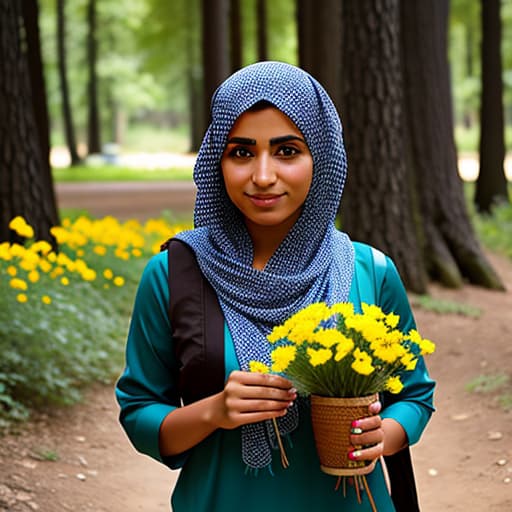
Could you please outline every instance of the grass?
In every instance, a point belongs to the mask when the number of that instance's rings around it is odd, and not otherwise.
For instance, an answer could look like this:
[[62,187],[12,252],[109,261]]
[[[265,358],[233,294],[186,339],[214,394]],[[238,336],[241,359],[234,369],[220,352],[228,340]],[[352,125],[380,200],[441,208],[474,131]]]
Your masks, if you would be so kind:
[[479,375],[466,384],[466,391],[471,393],[486,394],[494,394],[496,402],[503,410],[508,411],[512,410],[512,389],[509,375],[502,373],[497,373],[495,374]]
[[75,182],[101,182],[124,181],[190,181],[192,178],[192,168],[181,168],[181,167],[162,169],[151,169],[153,170],[127,167],[120,167],[112,165],[96,165],[92,166],[82,165],[74,167],[53,169],[53,176],[56,183]]
[[429,295],[420,295],[416,296],[411,296],[411,303],[415,306],[441,314],[455,314],[470,317],[478,318],[481,314],[481,310],[471,305],[458,302],[434,298]]

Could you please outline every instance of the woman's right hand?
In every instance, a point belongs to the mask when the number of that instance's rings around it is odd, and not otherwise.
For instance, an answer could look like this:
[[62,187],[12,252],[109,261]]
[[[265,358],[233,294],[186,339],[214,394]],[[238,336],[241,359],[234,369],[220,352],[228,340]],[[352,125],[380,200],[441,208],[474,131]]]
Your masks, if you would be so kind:
[[289,380],[277,375],[256,373],[241,371],[233,371],[228,377],[223,391],[216,396],[216,406],[211,418],[218,428],[233,429],[242,425],[261,421],[285,415],[288,409],[293,403],[297,396],[297,392]]

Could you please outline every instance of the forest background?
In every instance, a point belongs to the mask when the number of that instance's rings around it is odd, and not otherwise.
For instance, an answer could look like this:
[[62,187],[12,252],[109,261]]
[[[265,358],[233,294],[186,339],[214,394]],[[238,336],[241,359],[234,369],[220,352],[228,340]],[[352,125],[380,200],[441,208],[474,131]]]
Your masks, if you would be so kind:
[[[393,256],[407,286],[423,307],[440,313],[474,315],[462,304],[431,299],[429,285],[434,281],[458,290],[469,284],[502,292],[506,286],[485,254],[490,249],[512,258],[512,215],[510,200],[511,165],[505,154],[512,146],[512,0],[408,0],[272,0],[124,0],[0,0],[0,328],[0,425],[11,430],[15,421],[28,419],[31,411],[76,401],[93,381],[111,384],[121,369],[125,335],[135,287],[146,260],[168,236],[190,224],[191,218],[177,224],[171,203],[158,219],[122,221],[111,217],[97,219],[86,212],[59,208],[54,186],[65,181],[146,180],[191,180],[192,166],[147,166],[154,155],[196,154],[206,123],[209,99],[216,86],[231,72],[256,60],[280,60],[303,66],[326,86],[341,113],[351,172],[339,220],[353,238],[371,243]],[[500,371],[472,384],[498,390],[499,407],[508,412],[512,407],[510,373]],[[461,162],[467,163],[465,179],[460,180]]]

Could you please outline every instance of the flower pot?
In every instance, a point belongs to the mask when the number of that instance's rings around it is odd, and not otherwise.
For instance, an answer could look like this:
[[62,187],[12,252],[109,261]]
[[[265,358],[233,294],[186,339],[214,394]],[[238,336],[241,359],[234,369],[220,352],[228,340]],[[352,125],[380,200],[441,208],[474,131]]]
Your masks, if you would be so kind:
[[343,476],[363,475],[369,473],[374,469],[375,461],[353,461],[348,458],[348,454],[353,448],[350,442],[351,421],[369,416],[368,406],[378,400],[378,393],[370,396],[350,398],[325,397],[311,394],[311,415],[314,435],[322,471],[330,475]]

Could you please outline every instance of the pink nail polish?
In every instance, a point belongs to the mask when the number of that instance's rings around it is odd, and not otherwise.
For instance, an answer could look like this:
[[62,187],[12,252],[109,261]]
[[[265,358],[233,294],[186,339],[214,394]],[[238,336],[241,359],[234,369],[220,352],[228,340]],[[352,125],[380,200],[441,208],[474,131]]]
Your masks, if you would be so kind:
[[354,420],[353,422],[352,420],[351,426],[352,428],[356,428],[359,427],[359,420]]

